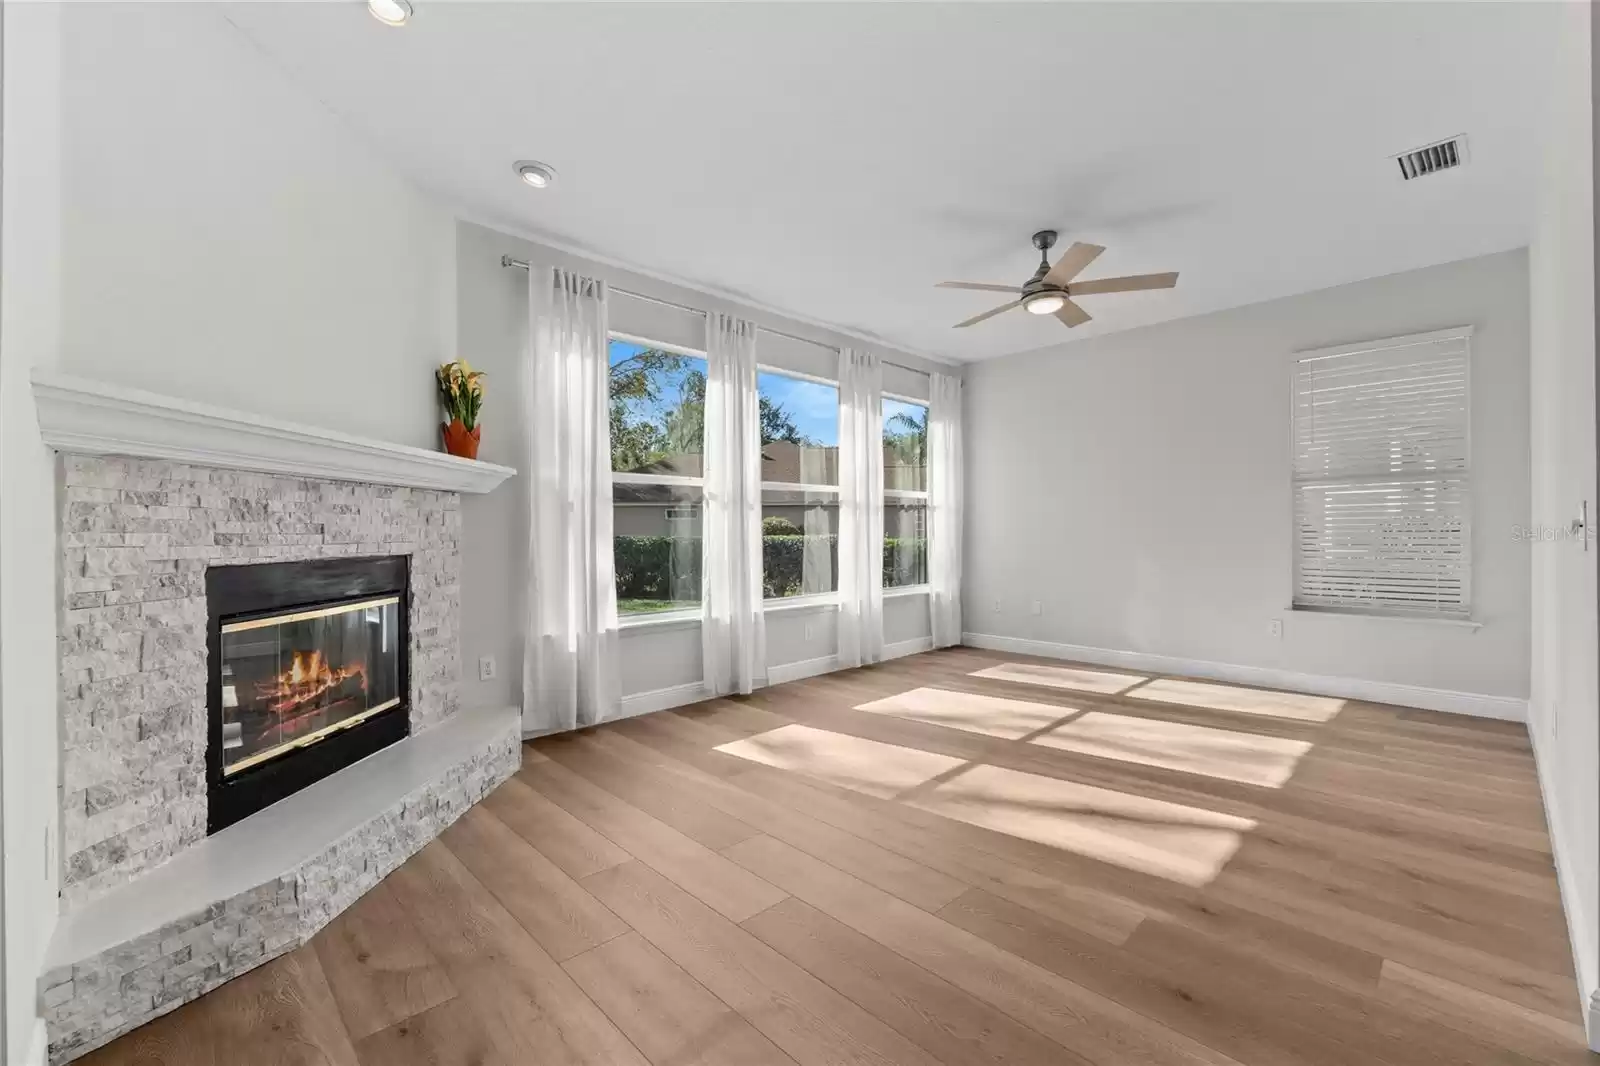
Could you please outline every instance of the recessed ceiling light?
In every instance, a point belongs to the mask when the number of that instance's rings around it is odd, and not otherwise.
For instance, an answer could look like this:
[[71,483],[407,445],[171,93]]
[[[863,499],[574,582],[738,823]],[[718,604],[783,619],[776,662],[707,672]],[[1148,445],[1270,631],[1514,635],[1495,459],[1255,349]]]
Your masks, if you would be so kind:
[[523,182],[535,188],[547,188],[555,182],[556,176],[555,170],[548,165],[540,162],[526,160],[515,163],[515,170]]
[[1065,305],[1065,297],[1058,293],[1046,292],[1028,298],[1024,303],[1024,309],[1031,313],[1039,315],[1053,314]]
[[395,26],[403,26],[412,14],[412,7],[408,0],[368,0],[367,5],[371,14],[378,20],[386,25]]

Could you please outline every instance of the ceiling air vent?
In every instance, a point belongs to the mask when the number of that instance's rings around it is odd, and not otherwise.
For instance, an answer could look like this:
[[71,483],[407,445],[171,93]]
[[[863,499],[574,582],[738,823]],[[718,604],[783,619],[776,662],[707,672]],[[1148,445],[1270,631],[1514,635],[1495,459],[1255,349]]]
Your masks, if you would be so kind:
[[1410,180],[1463,165],[1467,160],[1467,147],[1465,135],[1460,135],[1392,157],[1398,164],[1403,180]]

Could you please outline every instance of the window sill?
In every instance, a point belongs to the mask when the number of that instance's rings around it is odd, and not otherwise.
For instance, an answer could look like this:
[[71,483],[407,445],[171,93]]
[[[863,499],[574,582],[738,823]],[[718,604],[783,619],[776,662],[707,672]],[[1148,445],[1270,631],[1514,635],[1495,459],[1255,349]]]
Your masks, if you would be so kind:
[[618,625],[619,631],[624,634],[635,631],[660,631],[680,628],[699,627],[701,620],[701,612],[697,610],[628,615],[620,617]]
[[1471,618],[1416,615],[1393,614],[1311,606],[1290,606],[1289,612],[1296,615],[1344,618],[1374,621],[1475,630],[1482,628],[1483,622]]
[[835,609],[840,605],[837,594],[818,594],[820,595],[800,596],[764,600],[764,613],[780,613],[792,611],[818,611]]
[[889,599],[909,596],[928,595],[932,592],[929,584],[921,584],[920,585],[886,588],[883,593],[884,599]]

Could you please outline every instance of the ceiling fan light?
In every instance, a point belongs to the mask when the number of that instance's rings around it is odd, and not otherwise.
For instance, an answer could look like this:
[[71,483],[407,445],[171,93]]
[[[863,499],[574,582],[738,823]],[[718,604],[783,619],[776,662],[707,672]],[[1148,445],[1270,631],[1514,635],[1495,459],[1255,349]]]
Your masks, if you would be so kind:
[[1053,314],[1065,306],[1066,298],[1062,294],[1046,292],[1038,294],[1027,299],[1024,303],[1025,310],[1032,314],[1041,315]]

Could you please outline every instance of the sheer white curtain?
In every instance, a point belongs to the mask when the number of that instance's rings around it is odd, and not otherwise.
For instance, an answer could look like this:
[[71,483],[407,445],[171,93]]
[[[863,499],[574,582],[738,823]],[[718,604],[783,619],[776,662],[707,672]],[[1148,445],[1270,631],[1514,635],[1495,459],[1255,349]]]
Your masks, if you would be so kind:
[[529,436],[523,471],[529,495],[528,589],[526,599],[523,725],[529,735],[569,729],[614,718],[620,709],[607,393],[608,380],[607,291],[604,282],[535,263],[529,267],[529,321],[523,413]]
[[852,667],[881,660],[883,651],[883,488],[882,367],[877,355],[844,347],[840,353],[839,375],[840,387],[839,475],[840,494],[838,656],[841,666]]
[[928,560],[932,638],[935,648],[959,644],[962,636],[961,602],[963,517],[964,513],[962,415],[962,380],[953,376],[932,373],[928,425]]
[[748,693],[765,682],[766,658],[762,575],[759,400],[757,388],[756,329],[754,323],[719,313],[707,314],[707,379],[704,418],[704,479],[702,625],[704,679],[710,694]]

